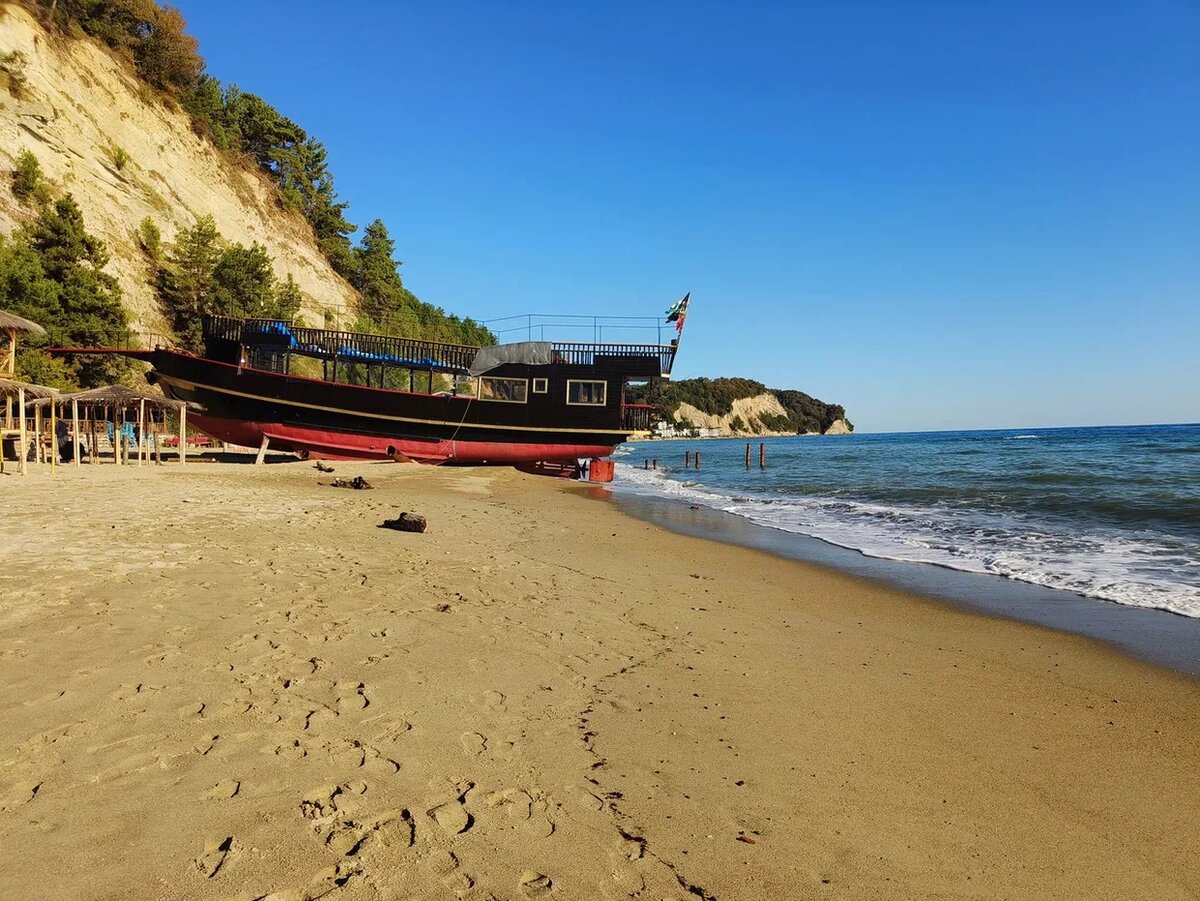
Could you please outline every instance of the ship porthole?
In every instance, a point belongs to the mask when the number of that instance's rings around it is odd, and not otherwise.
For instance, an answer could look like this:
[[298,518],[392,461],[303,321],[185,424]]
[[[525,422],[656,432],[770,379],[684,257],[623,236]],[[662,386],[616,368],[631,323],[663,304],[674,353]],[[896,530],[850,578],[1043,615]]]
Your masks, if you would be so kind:
[[386,450],[387,456],[391,458],[395,458],[399,452],[395,446],[389,445]]

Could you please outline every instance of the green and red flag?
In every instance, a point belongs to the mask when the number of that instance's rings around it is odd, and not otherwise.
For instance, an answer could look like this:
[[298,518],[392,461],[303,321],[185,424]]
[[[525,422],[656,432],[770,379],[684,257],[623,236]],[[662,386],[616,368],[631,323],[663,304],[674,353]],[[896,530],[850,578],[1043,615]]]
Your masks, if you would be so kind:
[[690,301],[690,291],[684,297],[670,308],[667,312],[667,322],[675,322],[676,326],[677,332],[681,332],[687,313],[688,308]]

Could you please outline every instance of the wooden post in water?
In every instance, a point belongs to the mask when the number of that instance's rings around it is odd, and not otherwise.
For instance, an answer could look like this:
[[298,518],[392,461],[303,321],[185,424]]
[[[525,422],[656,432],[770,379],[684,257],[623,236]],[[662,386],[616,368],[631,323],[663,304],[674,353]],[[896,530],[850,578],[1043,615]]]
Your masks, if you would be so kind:
[[695,452],[695,469],[698,470],[700,469],[701,459],[701,455],[699,451]]
[[745,454],[745,468],[749,469],[751,465],[751,443],[748,442],[746,445]]
[[649,470],[649,459],[645,459],[644,462],[644,468],[645,470]]
[[691,451],[685,451],[685,469],[690,468],[691,462]]
[[759,461],[760,469],[765,469],[765,461],[766,457],[765,450],[765,443],[760,443],[760,448]]
[[657,471],[657,459],[655,458],[653,459],[652,460],[652,468]]

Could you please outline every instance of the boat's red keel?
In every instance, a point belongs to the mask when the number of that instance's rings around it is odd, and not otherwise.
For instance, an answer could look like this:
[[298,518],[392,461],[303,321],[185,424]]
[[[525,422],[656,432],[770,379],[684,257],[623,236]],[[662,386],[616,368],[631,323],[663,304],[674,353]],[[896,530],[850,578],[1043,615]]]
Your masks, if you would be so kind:
[[192,414],[187,421],[204,432],[225,442],[251,447],[259,447],[265,435],[272,449],[294,452],[302,456],[333,460],[408,460],[431,464],[491,465],[514,465],[545,463],[573,463],[582,458],[606,457],[613,452],[615,446],[588,444],[547,444],[449,440],[419,440],[331,431],[282,423],[262,423]]

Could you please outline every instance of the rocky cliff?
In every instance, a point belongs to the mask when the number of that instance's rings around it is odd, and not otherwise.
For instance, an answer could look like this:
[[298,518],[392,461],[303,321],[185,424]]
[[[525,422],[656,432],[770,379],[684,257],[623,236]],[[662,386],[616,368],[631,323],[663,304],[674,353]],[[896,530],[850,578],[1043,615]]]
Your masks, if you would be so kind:
[[701,377],[660,383],[627,390],[627,402],[651,404],[660,419],[684,428],[715,430],[725,436],[742,435],[753,436],[811,434],[848,434],[854,431],[841,405],[823,402],[801,391],[790,389],[769,389],[761,382],[744,378],[709,378]]
[[688,403],[681,403],[674,413],[675,420],[692,428],[705,429],[718,429],[724,435],[748,435],[763,436],[793,434],[795,432],[772,429],[767,423],[779,417],[786,417],[786,412],[776,397],[768,391],[754,396],[736,399],[731,402],[731,410],[724,414],[706,413]]
[[[257,241],[266,247],[280,279],[291,273],[304,295],[303,309],[310,321],[321,321],[320,310],[348,308],[355,292],[330,266],[315,244],[310,227],[300,215],[282,210],[274,187],[252,168],[239,166],[194,133],[189,116],[147,88],[124,63],[91,40],[74,40],[50,33],[23,7],[0,3],[0,54],[14,54],[21,86],[17,96],[0,91],[0,170],[12,171],[16,156],[26,148],[36,156],[46,177],[57,189],[70,192],[81,206],[88,230],[105,241],[112,257],[107,269],[119,280],[135,331],[143,335],[168,332],[150,283],[150,268],[135,235],[140,223],[148,217],[169,241],[179,226],[191,225],[200,215],[211,215],[224,238],[247,245]],[[0,192],[0,232],[9,233],[31,214],[6,189]]]

